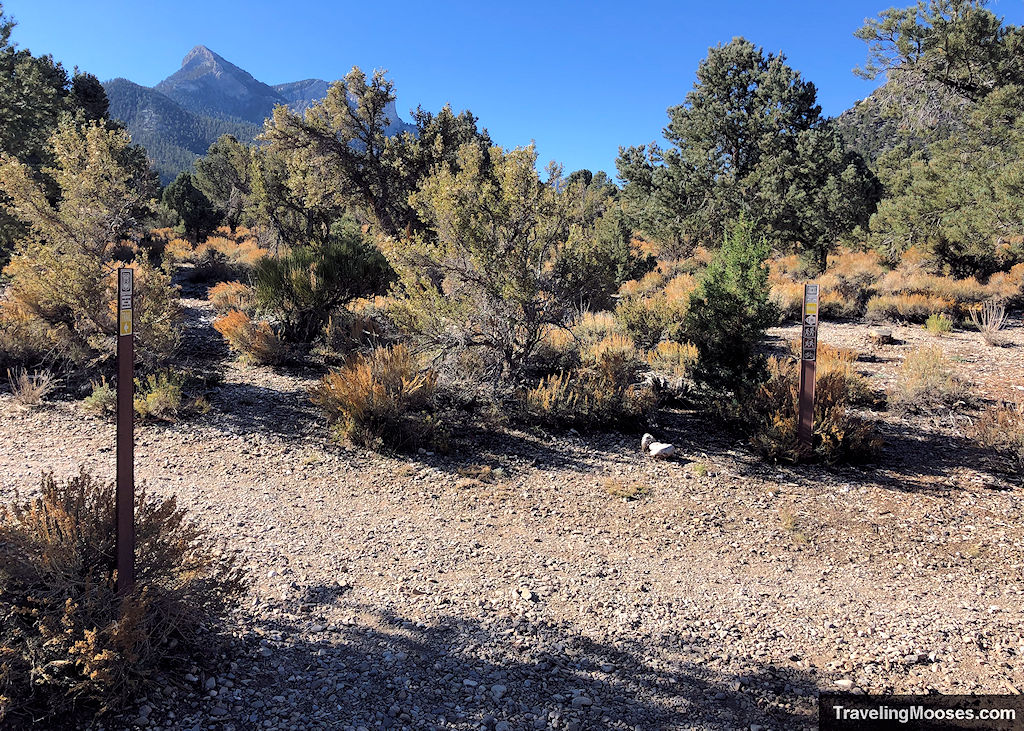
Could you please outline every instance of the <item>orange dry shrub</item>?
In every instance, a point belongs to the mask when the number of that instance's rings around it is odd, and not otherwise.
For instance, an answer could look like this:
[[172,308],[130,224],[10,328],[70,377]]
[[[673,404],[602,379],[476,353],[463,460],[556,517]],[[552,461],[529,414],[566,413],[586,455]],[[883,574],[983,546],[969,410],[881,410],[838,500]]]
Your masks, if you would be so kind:
[[248,237],[235,239],[221,236],[213,236],[197,246],[191,257],[196,267],[196,276],[208,279],[223,279],[242,276],[250,272],[259,260],[270,254],[268,250],[261,248],[255,238]]
[[186,239],[176,238],[169,241],[164,248],[164,258],[168,265],[173,266],[192,259],[194,252],[192,245]]
[[697,280],[692,274],[686,273],[680,273],[671,279],[665,286],[664,291],[667,302],[672,305],[679,305],[684,308],[688,308],[690,296],[695,290],[697,286]]
[[549,326],[543,330],[535,351],[534,358],[544,373],[553,373],[571,369],[577,367],[580,361],[580,343],[571,331],[561,327]]
[[0,299],[0,373],[16,367],[36,370],[43,365],[51,348],[51,344],[48,337],[46,324],[12,302]]
[[989,296],[1004,303],[1008,307],[1017,307],[1024,306],[1024,262],[1014,265],[1008,272],[1001,272],[991,275],[987,287]]
[[578,341],[584,344],[592,344],[612,334],[620,332],[616,319],[611,312],[588,312],[584,313],[580,319],[572,328],[572,332]]
[[661,270],[660,266],[646,274],[639,280],[631,280],[623,283],[620,288],[619,293],[622,297],[634,296],[653,293],[663,287],[666,280],[665,274]]
[[165,228],[151,229],[149,235],[152,239],[168,242],[178,237],[173,227],[163,227]]
[[804,284],[783,279],[770,275],[769,278],[771,299],[778,309],[783,320],[790,319],[799,319],[802,307]]
[[629,337],[618,333],[612,333],[584,348],[581,357],[581,367],[548,375],[535,387],[527,390],[523,395],[523,409],[530,420],[556,426],[585,428],[618,424],[634,425],[643,419],[644,414],[658,404],[651,385],[634,383],[642,365],[635,345]]
[[254,363],[270,365],[280,363],[286,355],[286,347],[266,321],[253,322],[245,313],[238,310],[232,310],[213,321],[213,326],[227,341],[231,348],[238,352],[244,360]]
[[843,249],[829,256],[829,265],[826,272],[816,277],[809,277],[803,274],[801,261],[797,255],[791,255],[773,260],[770,264],[769,280],[773,300],[780,310],[783,320],[800,318],[804,284],[815,280],[820,286],[820,315],[829,318],[855,318],[863,314],[866,302],[874,292],[875,285],[885,274],[886,270],[879,257],[874,252],[858,252]]
[[911,322],[924,323],[930,316],[951,312],[955,309],[952,301],[924,294],[900,294],[898,295],[877,295],[868,301],[866,314],[868,319],[873,321],[888,320],[903,320]]
[[404,344],[373,349],[368,355],[356,354],[342,368],[331,371],[311,390],[312,401],[325,411],[338,436],[371,448],[412,446],[434,436],[438,426],[432,416],[424,411],[433,406],[438,376],[433,370],[422,370],[412,352]]
[[244,311],[250,311],[254,305],[254,294],[252,288],[238,281],[218,283],[209,290],[208,299],[217,310],[222,312],[233,309]]

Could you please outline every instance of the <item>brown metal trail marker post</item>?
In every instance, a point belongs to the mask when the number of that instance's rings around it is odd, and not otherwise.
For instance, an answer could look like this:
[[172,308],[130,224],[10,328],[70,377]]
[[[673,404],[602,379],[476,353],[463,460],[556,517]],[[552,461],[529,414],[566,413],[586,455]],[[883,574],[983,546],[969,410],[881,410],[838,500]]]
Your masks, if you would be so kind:
[[817,343],[819,286],[815,284],[805,284],[802,312],[801,355],[798,395],[798,439],[802,449],[809,453],[812,449],[813,419]]
[[134,515],[134,411],[133,398],[134,376],[133,291],[133,270],[129,268],[118,268],[118,275],[117,393],[116,454],[116,561],[118,593],[125,594],[131,591],[135,583],[134,570],[135,536]]

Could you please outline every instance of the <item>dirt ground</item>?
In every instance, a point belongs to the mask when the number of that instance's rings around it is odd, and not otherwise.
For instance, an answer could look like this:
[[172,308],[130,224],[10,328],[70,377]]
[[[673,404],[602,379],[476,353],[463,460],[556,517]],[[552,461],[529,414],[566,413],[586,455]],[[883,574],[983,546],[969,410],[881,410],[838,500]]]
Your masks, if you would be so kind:
[[[652,431],[681,450],[677,459],[656,462],[640,455],[639,435],[553,436],[523,431],[464,439],[449,455],[385,456],[332,444],[306,393],[316,373],[229,365],[208,415],[174,425],[145,425],[137,428],[137,475],[157,495],[175,495],[211,531],[245,553],[253,589],[235,614],[232,642],[210,672],[198,666],[184,679],[165,678],[126,712],[103,722],[107,728],[190,729],[795,729],[815,727],[817,693],[839,690],[881,693],[1017,693],[1024,689],[1024,489],[991,467],[991,456],[968,440],[968,419],[906,419],[875,412],[888,446],[877,464],[860,467],[773,466],[755,460],[741,441],[693,413],[667,412]],[[0,500],[32,489],[44,470],[68,476],[82,466],[112,476],[114,428],[68,401],[24,411],[0,394]],[[938,343],[986,400],[1024,400],[1024,326],[1014,320],[1008,348],[988,348],[970,331],[937,338],[918,328],[894,327],[895,345],[870,346],[865,325],[822,324],[822,342],[856,348],[859,367],[879,389],[891,384],[901,360],[919,343]],[[219,357],[206,302],[187,299],[195,353]],[[642,487],[643,496],[629,502],[608,494],[608,479]],[[797,336],[796,327],[771,331],[778,340]],[[471,478],[482,465],[492,468],[487,482]]]

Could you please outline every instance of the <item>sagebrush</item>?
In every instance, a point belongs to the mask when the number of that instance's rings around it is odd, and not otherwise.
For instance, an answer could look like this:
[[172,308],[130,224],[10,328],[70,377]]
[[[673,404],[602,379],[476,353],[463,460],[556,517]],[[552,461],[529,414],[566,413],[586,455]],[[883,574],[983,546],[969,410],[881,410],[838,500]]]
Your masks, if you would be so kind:
[[189,520],[173,498],[161,499],[150,496],[143,485],[137,492],[135,510],[137,553],[135,590],[123,597],[116,594],[114,486],[83,472],[63,482],[45,474],[38,497],[20,498],[0,510],[0,725],[42,724],[51,728],[83,720],[137,699],[159,669],[208,658],[214,630],[244,591],[244,578],[236,558],[225,552],[215,539]]

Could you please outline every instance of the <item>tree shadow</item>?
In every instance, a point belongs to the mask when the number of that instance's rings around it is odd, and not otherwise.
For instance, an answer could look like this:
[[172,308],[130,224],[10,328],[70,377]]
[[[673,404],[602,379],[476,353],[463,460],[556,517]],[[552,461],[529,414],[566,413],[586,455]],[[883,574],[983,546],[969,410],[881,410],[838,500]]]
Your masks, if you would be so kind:
[[247,434],[258,433],[294,437],[304,432],[317,419],[305,390],[301,388],[289,390],[260,386],[251,382],[223,382],[210,397],[213,408],[206,423],[212,426],[234,434]]
[[806,729],[814,728],[816,681],[808,672],[752,662],[736,673],[712,669],[704,660],[712,649],[695,646],[693,637],[663,636],[606,641],[584,636],[567,626],[509,616],[486,619],[448,616],[428,624],[384,610],[356,606],[356,619],[336,626],[299,619],[290,614],[263,619],[237,642],[229,658],[237,664],[233,674],[245,690],[232,697],[201,699],[197,725],[204,729],[273,727],[283,722],[310,728],[461,729],[672,729],[676,728],[745,729],[756,723],[769,728]]
[[712,460],[727,460],[730,469],[740,477],[766,479],[773,475],[798,484],[809,484],[825,477],[842,480],[855,486],[875,486],[898,492],[935,494],[952,493],[965,489],[954,478],[957,471],[968,466],[980,473],[989,489],[1012,489],[1015,485],[1011,477],[998,469],[999,457],[994,451],[969,438],[955,434],[944,428],[928,427],[919,421],[895,423],[879,418],[874,421],[884,442],[880,456],[873,461],[861,464],[828,465],[819,463],[788,464],[767,462],[751,451],[744,437],[725,425],[696,412],[678,412],[668,415],[665,436],[687,454],[701,454]]

